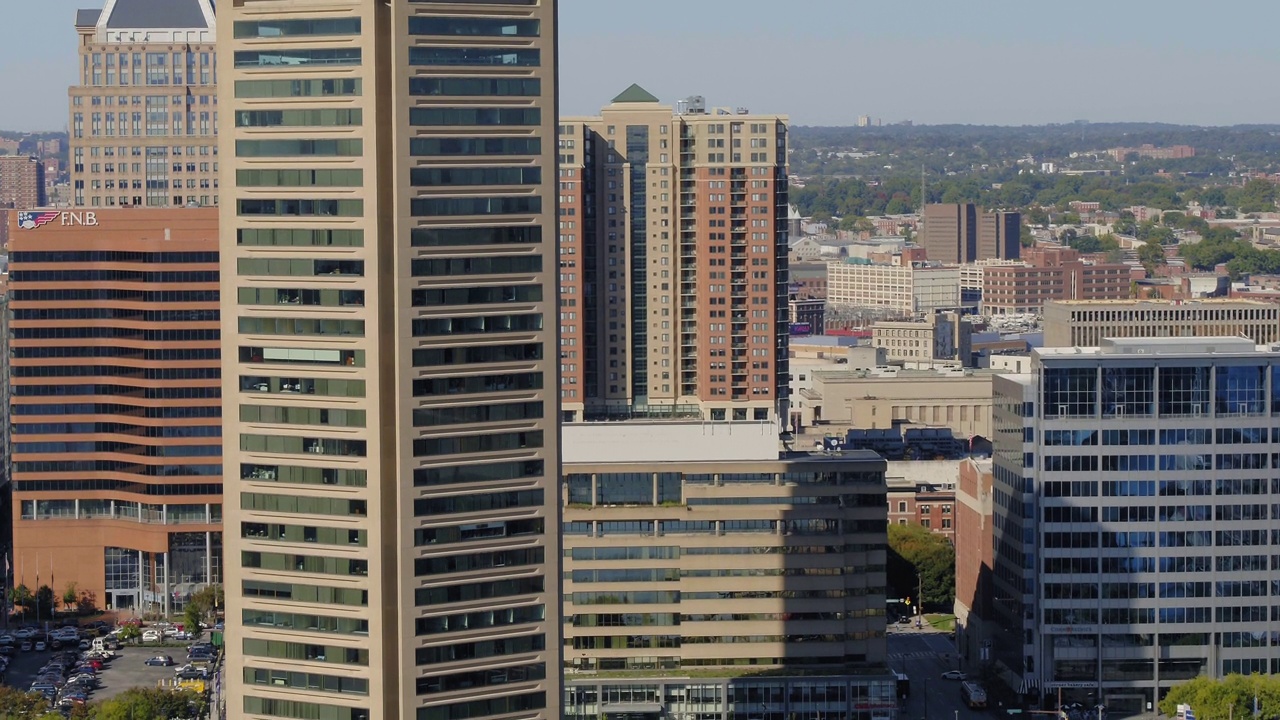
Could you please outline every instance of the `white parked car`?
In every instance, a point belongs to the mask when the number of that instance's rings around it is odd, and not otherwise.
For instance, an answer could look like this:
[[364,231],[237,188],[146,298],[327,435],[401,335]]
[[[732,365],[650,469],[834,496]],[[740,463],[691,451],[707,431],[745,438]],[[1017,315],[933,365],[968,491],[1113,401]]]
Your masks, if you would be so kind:
[[37,631],[31,628],[21,628],[14,633],[15,637],[20,640],[33,638]]
[[144,642],[157,642],[161,641],[163,637],[161,632],[157,630],[147,630],[142,633],[141,638]]

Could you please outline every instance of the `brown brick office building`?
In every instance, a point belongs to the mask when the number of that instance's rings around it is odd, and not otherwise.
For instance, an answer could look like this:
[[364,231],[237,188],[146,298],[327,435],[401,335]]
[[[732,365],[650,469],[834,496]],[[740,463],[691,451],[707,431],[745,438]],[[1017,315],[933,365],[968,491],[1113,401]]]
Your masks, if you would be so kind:
[[189,593],[220,578],[222,490],[217,209],[109,210],[10,212],[10,323],[14,581],[33,589],[47,583],[59,597],[70,582],[94,595],[98,607],[137,612],[178,610]]

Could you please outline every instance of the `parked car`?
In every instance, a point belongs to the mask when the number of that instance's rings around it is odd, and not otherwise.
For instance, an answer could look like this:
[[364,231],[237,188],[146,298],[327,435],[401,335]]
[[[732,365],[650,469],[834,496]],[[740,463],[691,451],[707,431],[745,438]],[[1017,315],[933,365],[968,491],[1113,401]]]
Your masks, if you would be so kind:
[[32,650],[33,645],[32,640],[26,639],[21,642],[19,647],[22,652],[28,652]]
[[158,655],[147,659],[143,664],[150,666],[171,666],[175,663],[171,656],[163,655]]
[[163,636],[161,632],[156,630],[146,630],[141,637],[142,641],[147,642],[158,642],[162,640]]
[[967,674],[958,670],[952,670],[943,673],[942,675],[943,679],[963,681],[967,679]]
[[42,640],[39,640],[34,643],[34,650],[38,652],[42,652],[48,649],[46,642]]

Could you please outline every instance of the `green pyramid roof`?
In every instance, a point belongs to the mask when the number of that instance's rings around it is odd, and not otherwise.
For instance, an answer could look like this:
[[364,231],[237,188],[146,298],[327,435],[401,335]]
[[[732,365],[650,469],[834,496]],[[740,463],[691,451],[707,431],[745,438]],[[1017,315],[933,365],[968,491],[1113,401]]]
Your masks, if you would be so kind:
[[638,85],[634,83],[613,99],[613,103],[655,103],[660,102],[659,99]]

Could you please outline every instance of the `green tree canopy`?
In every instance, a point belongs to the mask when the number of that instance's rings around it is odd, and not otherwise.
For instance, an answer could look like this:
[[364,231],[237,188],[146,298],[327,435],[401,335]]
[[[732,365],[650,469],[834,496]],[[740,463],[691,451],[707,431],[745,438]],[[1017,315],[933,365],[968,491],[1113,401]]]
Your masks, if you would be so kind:
[[206,702],[203,697],[190,690],[175,691],[157,688],[131,688],[112,698],[104,701],[97,707],[94,716],[97,720],[175,720],[179,718],[203,717]]
[[1276,209],[1277,190],[1275,184],[1261,178],[1248,181],[1244,186],[1230,188],[1225,194],[1228,205],[1238,208],[1241,213],[1269,212]]
[[1150,275],[1156,266],[1163,265],[1167,263],[1163,248],[1158,242],[1148,241],[1138,248],[1137,253],[1138,259]]
[[1232,717],[1244,719],[1252,717],[1253,703],[1256,696],[1259,707],[1259,717],[1270,718],[1280,716],[1280,676],[1231,674],[1221,680],[1215,680],[1203,675],[1173,687],[1159,705],[1160,712],[1171,717],[1176,716],[1178,704],[1189,704],[1199,720],[1228,720]]
[[29,693],[7,686],[0,686],[0,720],[45,720],[49,718],[63,719],[59,713],[48,711],[48,705],[44,697],[38,693]]
[[919,588],[923,589],[922,603],[935,606],[944,605],[949,607],[955,597],[955,550],[946,537],[914,524],[903,525],[890,525],[888,529],[889,555],[887,571],[889,585],[899,597],[917,597]]
[[40,615],[47,617],[51,617],[55,608],[55,594],[51,587],[47,585],[41,585],[36,592],[35,597],[35,604]]
[[1119,243],[1113,234],[1107,234],[1100,237],[1089,235],[1081,235],[1067,242],[1068,246],[1077,250],[1083,254],[1105,252],[1109,253],[1119,250]]

